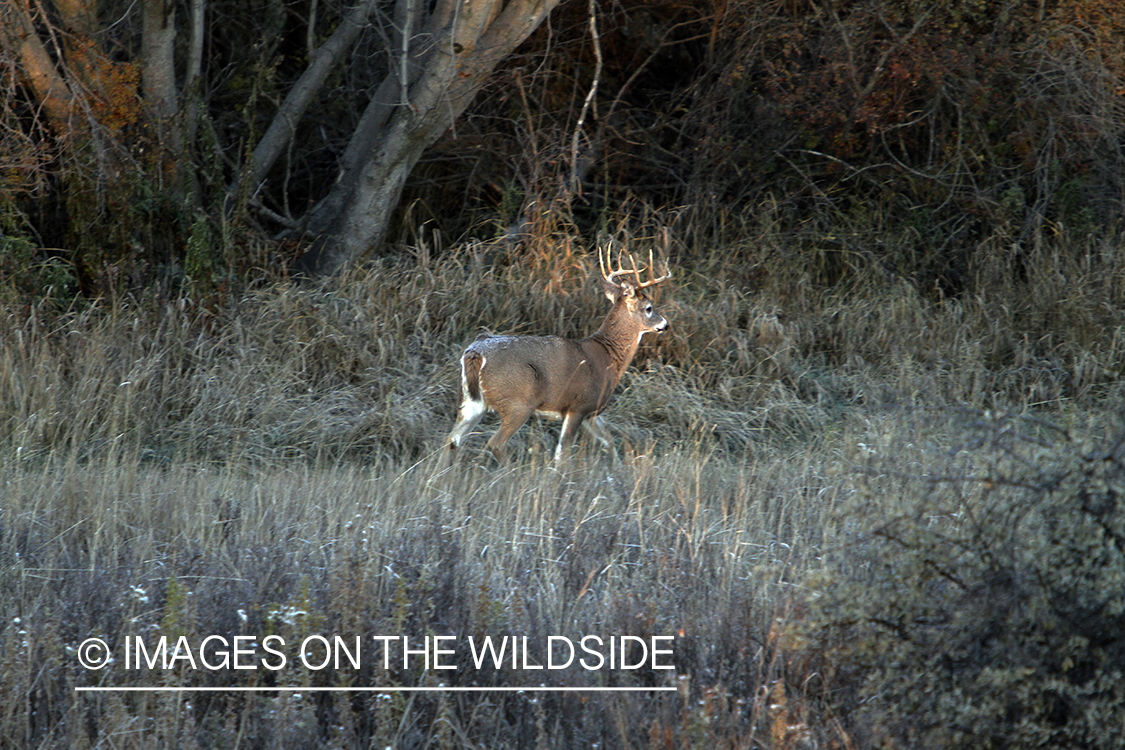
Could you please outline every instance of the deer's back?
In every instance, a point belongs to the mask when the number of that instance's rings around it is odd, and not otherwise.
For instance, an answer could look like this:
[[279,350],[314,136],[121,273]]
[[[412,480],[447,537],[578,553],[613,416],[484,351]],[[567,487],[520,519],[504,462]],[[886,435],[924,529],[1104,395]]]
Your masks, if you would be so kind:
[[492,336],[479,338],[466,349],[465,356],[475,355],[481,358],[480,387],[490,407],[501,413],[510,408],[518,409],[530,407],[545,414],[556,415],[574,411],[586,413],[600,411],[615,383],[608,368],[608,357],[601,351],[584,342],[553,336]]

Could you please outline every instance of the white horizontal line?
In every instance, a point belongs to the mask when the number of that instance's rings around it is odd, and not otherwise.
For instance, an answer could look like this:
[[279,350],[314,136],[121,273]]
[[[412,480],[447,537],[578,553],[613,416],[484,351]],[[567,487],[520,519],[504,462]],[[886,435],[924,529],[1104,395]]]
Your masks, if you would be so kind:
[[331,687],[269,686],[194,687],[92,686],[82,687],[74,687],[76,692],[363,692],[384,693],[407,692],[656,692],[675,691],[679,688],[673,686],[657,687],[517,687]]

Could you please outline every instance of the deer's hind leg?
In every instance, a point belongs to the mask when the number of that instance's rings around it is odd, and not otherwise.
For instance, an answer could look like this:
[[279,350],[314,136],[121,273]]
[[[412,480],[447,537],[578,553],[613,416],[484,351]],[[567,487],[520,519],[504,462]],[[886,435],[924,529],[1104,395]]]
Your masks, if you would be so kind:
[[482,363],[478,358],[470,356],[467,352],[462,361],[462,401],[457,420],[445,442],[438,468],[443,470],[452,460],[454,453],[464,439],[479,423],[489,408],[479,389],[479,371]]
[[504,464],[506,457],[505,446],[510,439],[527,421],[535,411],[534,407],[512,407],[500,412],[501,426],[488,442],[487,446],[499,463]]
[[458,419],[446,441],[447,447],[451,450],[455,450],[466,436],[476,427],[487,411],[485,404],[481,401],[466,400],[462,405],[459,412]]
[[486,408],[483,402],[466,400],[461,407],[457,421],[451,431],[444,444],[438,466],[438,470],[442,470],[448,467],[452,461],[455,453],[463,440],[477,425],[481,420],[486,412]]

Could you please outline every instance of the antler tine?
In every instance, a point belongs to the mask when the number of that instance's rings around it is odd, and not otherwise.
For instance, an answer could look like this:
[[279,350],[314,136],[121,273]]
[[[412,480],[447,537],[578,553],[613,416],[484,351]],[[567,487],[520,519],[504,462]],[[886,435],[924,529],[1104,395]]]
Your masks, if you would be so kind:
[[[622,267],[621,262],[621,253],[619,252],[616,270],[612,268],[608,265],[608,257],[610,253],[608,249],[603,252],[603,248],[599,247],[599,264],[604,279],[608,282],[617,285],[616,277],[625,274],[636,273],[635,262],[634,265],[634,270],[630,271]],[[639,284],[639,275],[636,276]]]
[[[638,289],[642,289],[653,286],[657,284],[672,278],[671,270],[666,264],[666,273],[658,279],[655,275],[655,263],[653,257],[653,252],[650,247],[650,260],[649,269],[652,279],[647,282],[641,283],[639,273],[637,275]],[[635,268],[635,260],[634,262],[634,270]]]
[[612,284],[617,284],[615,278],[622,270],[613,270],[609,264],[611,252],[609,248],[605,247],[599,245],[598,250],[599,267],[605,281]]
[[[598,251],[599,265],[603,278],[610,283],[617,284],[616,277],[623,275],[631,275],[635,278],[636,289],[640,290],[668,280],[673,276],[666,266],[666,273],[657,279],[655,272],[655,264],[652,250],[650,249],[650,262],[647,268],[650,273],[651,279],[646,282],[641,282],[641,272],[637,265],[635,257],[632,253],[619,252],[616,270],[608,265],[608,257],[609,251],[599,247]],[[622,254],[628,255],[632,268],[626,270],[622,264]]]

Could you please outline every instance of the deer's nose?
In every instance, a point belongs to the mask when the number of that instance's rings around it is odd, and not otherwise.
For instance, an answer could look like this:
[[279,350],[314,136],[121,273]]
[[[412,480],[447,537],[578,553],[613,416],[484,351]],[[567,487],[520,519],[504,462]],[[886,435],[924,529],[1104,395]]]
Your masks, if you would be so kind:
[[655,332],[662,333],[668,330],[669,324],[666,319],[660,322],[655,328]]

